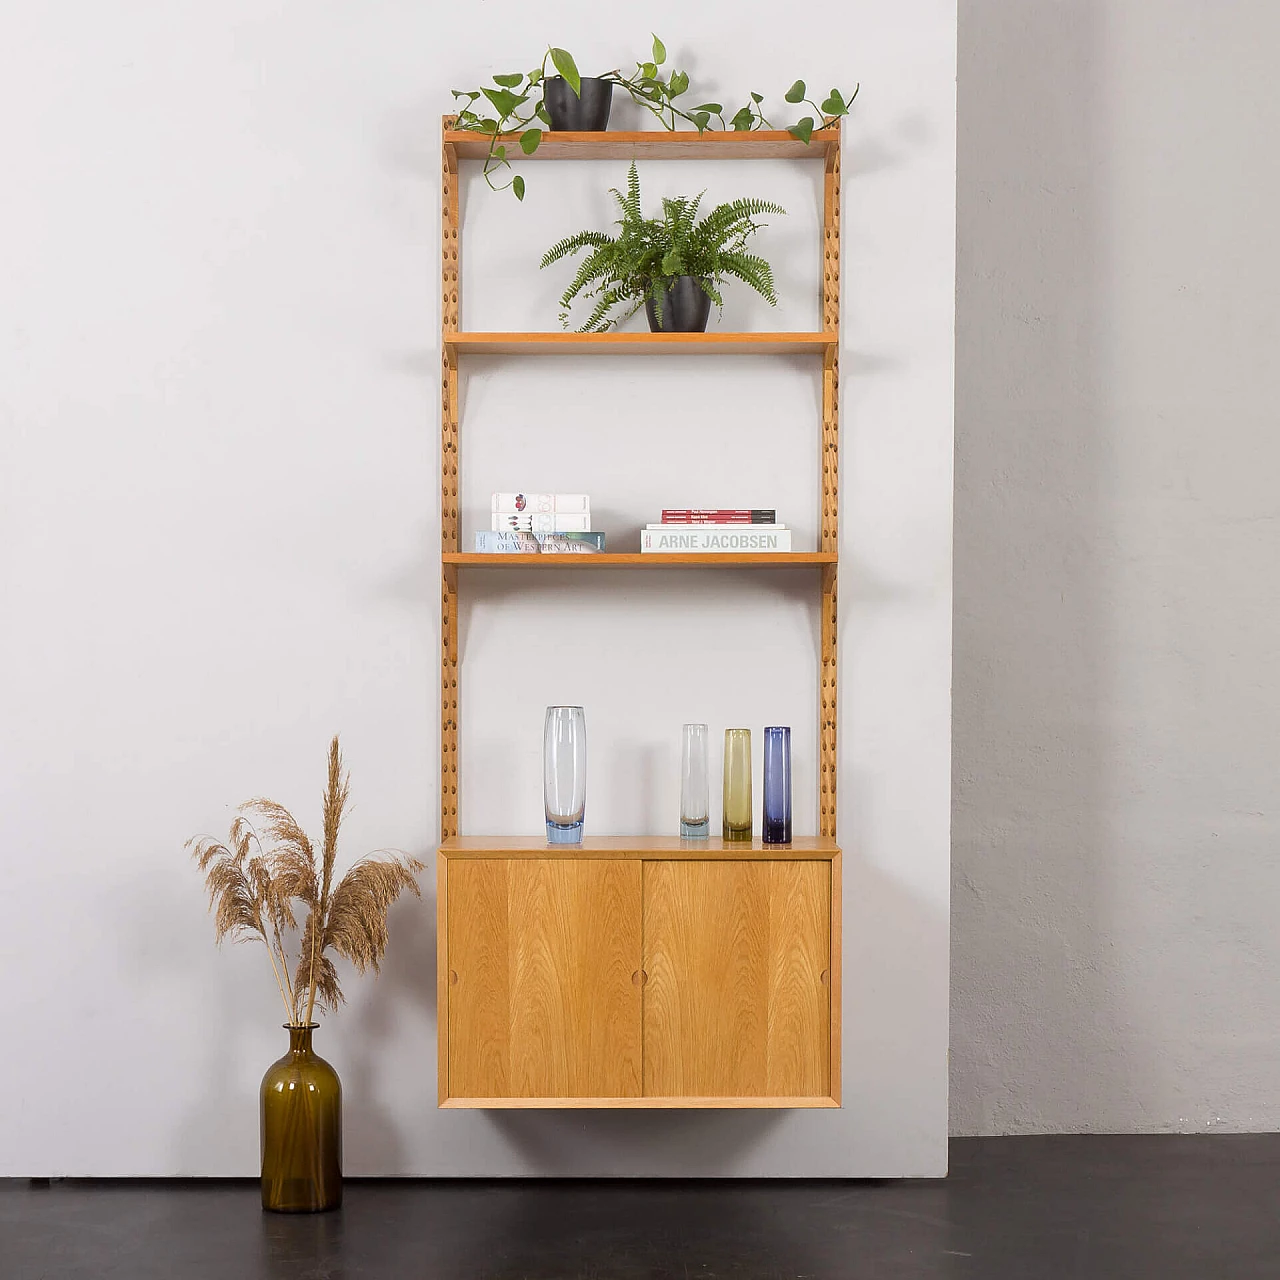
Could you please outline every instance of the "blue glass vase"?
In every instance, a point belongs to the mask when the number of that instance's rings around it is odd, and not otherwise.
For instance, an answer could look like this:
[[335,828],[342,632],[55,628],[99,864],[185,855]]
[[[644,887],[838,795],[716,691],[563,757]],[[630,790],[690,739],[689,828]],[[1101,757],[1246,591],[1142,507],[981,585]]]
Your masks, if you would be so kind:
[[762,842],[773,844],[790,844],[792,839],[791,748],[789,727],[773,726],[764,729]]

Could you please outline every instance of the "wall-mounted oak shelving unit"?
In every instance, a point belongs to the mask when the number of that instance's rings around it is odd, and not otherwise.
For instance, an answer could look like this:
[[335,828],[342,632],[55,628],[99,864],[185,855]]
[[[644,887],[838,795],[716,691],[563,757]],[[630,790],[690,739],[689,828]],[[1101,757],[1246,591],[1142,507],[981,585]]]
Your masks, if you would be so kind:
[[[821,332],[667,334],[466,332],[460,325],[459,163],[486,157],[487,138],[451,129],[446,116],[442,135],[441,694],[441,843],[438,859],[439,1100],[444,1107],[827,1107],[840,1105],[840,854],[836,837],[840,127],[837,121],[805,144],[785,133],[547,133],[532,160],[803,159],[824,164]],[[464,571],[490,568],[587,572],[605,569],[788,569],[817,573],[820,588],[819,737],[819,835],[783,846],[647,837],[590,838],[581,846],[548,847],[542,839],[460,836],[458,594]],[[463,550],[459,498],[459,374],[468,353],[560,355],[814,355],[822,366],[821,520],[818,551],[783,554],[478,555]]]

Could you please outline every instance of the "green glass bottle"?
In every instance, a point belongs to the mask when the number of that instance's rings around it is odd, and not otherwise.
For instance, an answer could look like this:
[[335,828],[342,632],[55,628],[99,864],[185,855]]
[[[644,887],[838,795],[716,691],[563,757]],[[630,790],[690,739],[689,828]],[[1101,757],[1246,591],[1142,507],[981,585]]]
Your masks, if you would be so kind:
[[261,1084],[261,1192],[263,1209],[281,1212],[318,1212],[338,1208],[342,1200],[342,1146],[341,1081],[332,1066],[313,1052],[312,1043],[313,1025],[286,1025],[290,1040],[289,1051],[268,1069]]

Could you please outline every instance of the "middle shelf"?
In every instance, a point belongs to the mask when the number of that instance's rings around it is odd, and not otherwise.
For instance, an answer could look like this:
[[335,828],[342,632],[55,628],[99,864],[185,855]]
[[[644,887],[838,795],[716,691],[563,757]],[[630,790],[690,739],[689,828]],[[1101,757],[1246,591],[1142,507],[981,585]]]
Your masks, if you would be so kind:
[[522,554],[502,554],[443,552],[442,563],[446,565],[492,568],[632,568],[693,567],[704,568],[727,567],[785,567],[835,565],[838,559],[837,552],[764,552],[658,553]]
[[474,332],[446,331],[443,340],[446,351],[455,354],[469,352],[480,354],[601,354],[609,353],[740,354],[750,355],[835,352],[838,336],[832,332],[741,332],[721,331],[690,333],[619,332],[595,333],[565,332]]

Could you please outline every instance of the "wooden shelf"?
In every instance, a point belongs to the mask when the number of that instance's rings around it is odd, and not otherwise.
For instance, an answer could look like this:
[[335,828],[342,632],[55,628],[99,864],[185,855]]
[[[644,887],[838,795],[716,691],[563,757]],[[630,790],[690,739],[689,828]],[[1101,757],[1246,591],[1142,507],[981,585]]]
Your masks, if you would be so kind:
[[[674,132],[662,131],[545,132],[536,153],[526,157],[520,148],[518,134],[505,135],[502,140],[512,161],[530,160],[733,159],[810,159],[826,161],[828,154],[839,147],[839,129],[835,128],[815,133],[808,146],[785,131],[732,132],[683,130]],[[446,148],[452,147],[459,159],[484,160],[489,152],[489,136],[471,131],[445,130],[443,141]]]
[[779,568],[836,564],[838,557],[835,552],[693,553],[532,553],[479,553],[445,552],[442,556],[442,563],[468,567],[557,569],[658,568],[683,567],[710,568],[752,567]]
[[590,1097],[565,1097],[557,1098],[509,1096],[490,1098],[463,1098],[451,1097],[438,1104],[443,1109],[805,1109],[839,1108],[842,1104],[832,1096],[779,1097],[750,1095],[746,1096],[667,1097],[657,1096]]
[[438,850],[445,858],[574,858],[706,860],[831,860],[841,853],[834,840],[826,837],[797,837],[788,845],[766,844],[758,839],[748,842],[728,842],[717,836],[699,840],[689,840],[676,836],[613,836],[587,835],[579,845],[549,845],[544,836],[456,836],[445,839]]
[[564,354],[569,355],[619,353],[731,354],[752,355],[824,353],[835,348],[838,340],[836,333],[808,332],[763,332],[655,333],[648,332],[570,333],[550,332],[446,332],[443,336],[444,348],[455,353],[497,354]]

